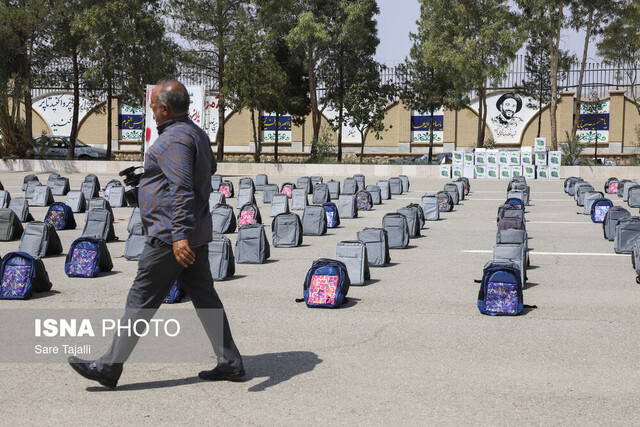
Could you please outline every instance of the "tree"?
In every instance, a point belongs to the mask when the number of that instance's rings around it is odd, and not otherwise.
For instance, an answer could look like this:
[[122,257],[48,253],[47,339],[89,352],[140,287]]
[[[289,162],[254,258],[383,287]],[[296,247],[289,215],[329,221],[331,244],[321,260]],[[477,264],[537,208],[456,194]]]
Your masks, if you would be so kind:
[[380,67],[375,61],[371,61],[366,68],[361,68],[356,75],[358,81],[350,85],[345,93],[344,99],[345,117],[348,124],[359,131],[361,138],[360,164],[363,162],[364,150],[366,139],[369,133],[373,132],[376,139],[381,139],[381,133],[387,129],[384,123],[388,103],[392,99],[394,92],[392,85],[382,84],[379,71]]
[[219,126],[217,136],[217,161],[224,161],[225,117],[226,102],[224,96],[226,81],[225,64],[230,52],[229,47],[238,29],[238,23],[243,22],[242,17],[249,2],[237,0],[170,0],[170,14],[175,23],[175,28],[178,34],[195,49],[185,56],[185,61],[200,68],[213,71],[216,77],[220,94],[219,101]]
[[572,14],[568,24],[575,30],[585,29],[585,36],[582,57],[579,74],[578,87],[576,91],[575,114],[571,132],[572,138],[576,134],[579,122],[579,114],[582,96],[583,82],[589,45],[591,39],[601,33],[611,17],[616,7],[616,2],[609,0],[574,0],[571,5]]
[[[633,99],[637,101],[637,72],[637,64],[640,60],[640,31],[638,31],[638,22],[640,22],[640,5],[637,1],[631,0],[621,0],[616,3],[618,7],[616,8],[611,22],[602,32],[601,39],[597,44],[598,54],[604,58],[607,63],[615,64],[620,68],[625,68],[627,73],[629,88],[632,94]],[[640,104],[635,102],[636,109],[640,115]]]

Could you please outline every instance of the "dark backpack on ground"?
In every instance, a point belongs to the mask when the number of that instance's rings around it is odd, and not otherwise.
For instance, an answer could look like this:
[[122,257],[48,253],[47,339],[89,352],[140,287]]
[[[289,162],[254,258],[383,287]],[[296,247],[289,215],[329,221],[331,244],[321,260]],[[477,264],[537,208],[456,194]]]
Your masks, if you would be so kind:
[[270,257],[270,246],[264,228],[263,224],[248,224],[239,228],[237,237],[235,254],[237,263],[262,264]]
[[591,218],[592,222],[597,223],[603,223],[607,213],[613,206],[613,202],[606,198],[600,198],[595,200],[594,200],[591,206]]
[[11,197],[9,192],[5,190],[0,190],[0,209],[4,209],[8,208],[11,200]]
[[53,225],[56,230],[75,229],[77,225],[72,211],[70,207],[64,203],[60,202],[55,202],[50,206],[46,215],[44,221]]
[[410,237],[408,224],[405,216],[399,213],[388,213],[384,215],[382,222],[382,228],[387,232],[389,244],[389,248],[405,248],[408,246]]
[[53,225],[45,222],[35,221],[28,224],[25,228],[20,241],[19,251],[27,253],[37,258],[42,258],[48,256],[61,254],[63,249],[58,235]]
[[303,234],[306,235],[310,235],[319,236],[327,233],[327,221],[325,209],[321,206],[314,205],[310,205],[305,208],[302,218]]
[[236,218],[232,207],[226,204],[216,204],[211,212],[212,218],[212,231],[219,234],[232,233],[236,230]]
[[128,260],[139,260],[144,248],[147,238],[147,237],[144,233],[144,228],[142,222],[134,223],[128,237],[125,243],[124,258]]
[[438,206],[439,212],[449,212],[453,210],[453,205],[454,205],[452,196],[448,193],[444,191],[441,191],[435,194],[438,200]]
[[225,236],[219,235],[215,235],[208,244],[208,254],[211,272],[213,280],[221,281],[233,276],[235,273],[235,261],[231,241]]
[[237,219],[237,223],[238,227],[249,224],[262,224],[262,219],[260,211],[258,207],[255,203],[246,203],[241,209],[238,215]]
[[354,195],[356,194],[358,190],[358,186],[357,181],[353,178],[346,178],[343,182],[343,186],[342,188],[341,195]]
[[45,292],[50,290],[52,286],[49,277],[42,260],[23,252],[10,252],[3,257],[0,266],[0,299],[29,299],[33,292]]
[[338,209],[334,202],[328,202],[323,204],[323,207],[325,211],[327,220],[327,228],[337,228],[340,224],[340,217]]
[[435,194],[425,194],[421,199],[422,207],[424,215],[425,221],[432,221],[439,220],[439,216],[438,199]]
[[387,200],[391,199],[390,185],[388,180],[379,180],[376,184],[380,189],[381,199],[383,200]]
[[312,204],[321,205],[331,200],[328,185],[321,183],[317,183],[314,187],[312,199]]
[[368,261],[370,266],[383,266],[391,262],[389,250],[389,245],[387,231],[381,228],[365,228],[357,233],[357,239],[365,243],[367,249]]
[[405,207],[397,210],[396,212],[405,216],[407,223],[409,235],[410,238],[414,238],[421,235],[420,230],[420,222],[419,218],[418,213],[414,208]]
[[268,204],[270,204],[272,199],[273,195],[277,194],[279,190],[277,185],[275,184],[266,184],[263,190],[263,203]]
[[6,208],[8,209],[0,209],[0,241],[9,241],[16,240],[21,237],[24,230],[22,224],[16,214],[13,210]]
[[303,241],[303,235],[302,224],[299,216],[292,212],[279,214],[275,217],[272,223],[272,242],[275,247],[296,247],[301,245]]
[[69,179],[65,177],[61,177],[57,178],[52,189],[52,194],[55,196],[65,196],[70,190],[70,188]]
[[373,205],[371,194],[365,190],[357,191],[355,198],[356,198],[356,206],[357,210],[362,211],[367,211],[372,209]]
[[327,259],[319,259],[314,261],[306,276],[303,289],[303,299],[308,307],[336,308],[345,303],[350,284],[350,280],[346,266],[341,262],[337,260]]
[[70,277],[85,277],[89,278],[97,276],[101,272],[108,272],[112,270],[113,266],[112,260],[106,244],[103,239],[91,237],[80,237],[74,241],[71,245],[66,258],[65,267],[65,273]]
[[508,261],[489,261],[484,267],[477,304],[479,311],[484,314],[493,315],[518,315],[524,310],[521,274],[516,263]]
[[498,230],[515,229],[526,230],[525,224],[523,218],[511,217],[504,217],[499,220],[498,225]]
[[618,221],[623,218],[630,217],[631,215],[629,211],[622,207],[618,206],[612,206],[605,215],[605,218],[603,222],[603,228],[604,238],[610,241],[614,241],[615,237],[615,231]]
[[311,194],[313,190],[310,178],[305,176],[306,177],[301,177],[297,179],[295,187],[297,188],[295,189],[303,189],[305,192],[305,194]]
[[366,186],[365,191],[369,193],[371,196],[372,204],[375,205],[379,205],[382,203],[381,192],[380,188],[376,185],[368,185],[370,186]]
[[81,191],[68,191],[66,199],[64,203],[71,207],[72,211],[75,213],[81,213],[85,211],[86,205],[86,199],[84,195]]
[[30,174],[26,176],[25,176],[23,180],[22,190],[23,192],[26,191],[28,183],[34,181],[38,183],[36,184],[40,184],[39,178],[34,174]]
[[364,242],[357,240],[355,241],[342,241],[337,244],[335,254],[335,259],[344,263],[347,269],[351,286],[352,285],[363,285],[366,280],[370,280],[370,275],[369,264],[367,254],[367,248]]
[[340,194],[338,201],[338,207],[339,215],[341,219],[350,218],[355,218],[358,216],[357,209],[356,200],[356,196],[352,194]]
[[233,198],[234,196],[234,187],[232,182],[227,180],[223,180],[220,184],[218,190],[219,191],[227,198]]
[[292,198],[292,192],[295,188],[295,184],[287,182],[288,183],[283,183],[281,187],[280,192],[286,195],[289,199]]
[[505,204],[509,204],[515,206],[523,211],[525,211],[526,207],[525,203],[522,199],[514,197],[509,197],[505,202]]
[[612,177],[608,179],[607,180],[604,186],[604,192],[608,194],[617,194],[619,186],[619,181],[616,177]]
[[410,187],[410,183],[409,178],[405,175],[399,175],[398,179],[399,178],[401,181],[403,194],[405,192],[408,192]]
[[35,220],[29,211],[29,204],[27,198],[13,198],[9,204],[9,208],[15,212],[21,222],[29,222]]
[[281,193],[276,193],[272,198],[270,210],[270,217],[274,217],[281,213],[285,213],[289,212],[289,199],[285,194]]
[[38,207],[45,207],[51,205],[54,201],[53,194],[52,196],[51,189],[46,185],[39,185],[34,188],[32,197],[32,201],[31,205]]
[[497,214],[497,223],[503,218],[509,217],[522,219],[524,222],[525,216],[525,211],[516,205],[512,204],[504,204],[499,206]]
[[403,189],[402,182],[399,177],[393,177],[389,179],[390,194],[393,195],[400,195],[403,193]]
[[326,183],[329,189],[330,198],[333,200],[337,200],[339,198],[340,194],[340,181],[331,180]]
[[256,176],[255,187],[256,191],[263,191],[264,187],[264,186],[268,184],[268,176],[265,174],[259,174]]
[[640,237],[640,217],[632,216],[631,217],[621,218],[616,226],[614,242],[614,251],[618,254],[628,254],[632,252],[632,245],[634,240]]
[[113,217],[111,212],[107,209],[101,208],[93,208],[87,212],[85,226],[83,230],[82,237],[92,237],[109,241],[117,240],[118,238],[115,234]]

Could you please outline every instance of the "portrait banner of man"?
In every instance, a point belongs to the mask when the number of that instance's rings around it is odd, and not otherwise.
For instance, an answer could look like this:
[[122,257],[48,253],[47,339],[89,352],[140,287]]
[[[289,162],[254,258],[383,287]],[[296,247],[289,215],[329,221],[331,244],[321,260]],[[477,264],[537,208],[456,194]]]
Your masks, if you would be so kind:
[[[533,100],[527,97],[523,97],[515,92],[503,92],[489,95],[487,98],[487,125],[491,130],[493,138],[496,143],[519,143],[525,128],[526,123],[537,113],[536,109],[529,108],[527,104],[534,104]],[[470,105],[477,112],[478,110],[478,102],[476,101]]]

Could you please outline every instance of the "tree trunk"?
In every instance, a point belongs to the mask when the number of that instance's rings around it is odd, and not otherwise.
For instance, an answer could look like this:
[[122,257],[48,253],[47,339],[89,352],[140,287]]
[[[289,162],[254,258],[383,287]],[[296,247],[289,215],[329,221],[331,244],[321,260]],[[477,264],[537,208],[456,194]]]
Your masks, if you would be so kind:
[[363,162],[364,152],[365,143],[366,139],[366,132],[362,131],[360,131],[361,138],[362,144],[361,143],[360,158],[360,164],[364,163]]
[[588,50],[593,24],[593,17],[594,11],[592,8],[589,12],[586,29],[583,53],[579,75],[578,86],[576,93],[575,112],[571,133],[571,138],[574,138],[576,134],[580,119],[581,97],[582,93],[583,81],[585,70]]
[[482,94],[483,110],[482,122],[481,133],[481,140],[484,144],[486,127],[488,108],[487,110],[486,88],[484,86],[482,89],[483,96]]
[[[107,160],[110,160],[112,155],[112,99],[113,94],[112,93],[112,81],[109,64],[108,62],[108,68],[107,91],[107,155],[106,153]],[[106,59],[109,61],[109,58]]]
[[254,140],[254,161],[257,163],[261,162],[260,161],[260,142],[257,135],[257,131],[255,117],[255,110],[256,109],[252,108],[250,109],[251,115],[252,129]]
[[341,50],[339,68],[339,77],[338,100],[338,106],[339,110],[338,115],[338,128],[337,151],[337,161],[340,162],[342,161],[342,139],[343,135],[342,131],[343,123],[343,115],[344,93],[344,53],[342,49]]
[[317,156],[317,141],[319,137],[321,120],[321,115],[318,104],[316,89],[316,82],[314,70],[314,61],[312,49],[308,56],[309,58],[308,72],[309,80],[310,102],[312,118],[312,123],[313,135],[311,143],[311,148],[310,159],[315,160]]
[[482,127],[483,107],[484,104],[482,100],[482,91],[480,88],[478,92],[479,93],[479,97],[478,101],[479,101],[478,111],[477,134],[477,138],[476,145],[479,149],[483,146]]
[[276,112],[275,125],[275,132],[274,153],[274,161],[277,162],[278,160],[278,148],[279,128],[279,120],[280,116],[278,112]]
[[[217,146],[217,161],[221,163],[224,159],[225,129],[225,103],[222,94],[222,90],[224,85],[225,48],[224,41],[224,32],[218,29],[216,37],[216,45],[218,52],[217,64],[219,101],[218,106],[218,128],[216,140]],[[217,10],[217,16],[223,16],[223,2],[217,0],[216,4]]]
[[430,124],[429,128],[430,132],[429,139],[429,146],[427,162],[430,166],[433,153],[433,149],[434,135],[433,136],[434,126],[433,122],[434,118],[434,108],[431,108],[430,113]]
[[[558,14],[557,21],[554,25],[552,18],[553,16],[550,3],[548,6],[549,24],[549,31],[554,30],[555,32],[554,37],[549,38],[550,62],[550,72],[551,94],[550,111],[551,143],[554,150],[557,150],[557,119],[556,115],[557,111],[558,95],[557,79],[559,52],[559,47],[562,24],[563,13],[562,2],[558,8]],[[553,27],[555,24],[555,30]]]
[[25,87],[24,88],[25,119],[25,137],[26,141],[21,141],[24,143],[31,144],[32,138],[32,129],[33,117],[32,110],[31,81],[31,55],[27,53],[27,58],[24,63],[24,69],[23,67]]
[[78,127],[80,95],[79,94],[80,89],[79,86],[79,70],[77,49],[74,48],[72,55],[73,73],[73,110],[71,128],[67,158],[69,160],[73,160],[75,157],[75,141],[77,137]]

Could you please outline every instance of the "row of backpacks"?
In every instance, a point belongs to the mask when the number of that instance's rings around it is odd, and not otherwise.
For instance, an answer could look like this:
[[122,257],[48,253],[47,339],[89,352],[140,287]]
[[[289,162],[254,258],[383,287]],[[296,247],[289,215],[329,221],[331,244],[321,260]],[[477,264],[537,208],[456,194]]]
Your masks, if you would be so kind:
[[516,315],[521,313],[525,307],[523,301],[523,288],[527,278],[526,270],[530,264],[528,250],[528,237],[526,229],[525,210],[529,203],[530,189],[524,177],[516,176],[508,184],[506,201],[498,207],[496,243],[492,252],[492,260],[484,265],[482,279],[478,281],[480,286],[477,302],[478,309],[481,313],[491,315]]
[[[614,251],[618,254],[631,254],[632,265],[637,274],[636,281],[640,284],[640,216],[632,216],[628,210],[621,206],[614,206],[612,201],[603,197],[596,197],[599,192],[595,191],[589,183],[578,177],[569,177],[564,184],[565,192],[576,199],[577,203],[583,202],[585,212],[590,209],[592,223],[602,223],[604,238],[614,242]],[[640,184],[629,180],[619,180],[615,178],[609,178],[605,184],[604,189],[606,194],[616,194],[628,202],[630,207],[636,207],[635,199],[640,189]]]
[[[362,285],[371,278],[370,267],[383,266],[391,262],[390,249],[407,247],[411,238],[418,237],[426,221],[439,219],[439,206],[446,205],[444,211],[451,211],[453,204],[453,196],[447,192],[425,195],[421,199],[422,205],[413,203],[392,213],[384,214],[381,228],[365,228],[357,233],[356,240],[341,241],[336,246],[334,259],[322,258],[315,260],[306,275],[303,287],[303,298],[295,300],[306,303],[307,307],[336,308],[347,302],[347,296],[350,285]],[[470,192],[470,182],[464,177],[451,187],[444,189],[455,194],[456,204]]]

